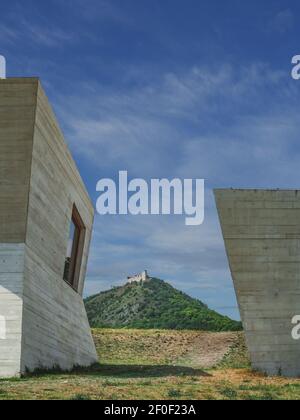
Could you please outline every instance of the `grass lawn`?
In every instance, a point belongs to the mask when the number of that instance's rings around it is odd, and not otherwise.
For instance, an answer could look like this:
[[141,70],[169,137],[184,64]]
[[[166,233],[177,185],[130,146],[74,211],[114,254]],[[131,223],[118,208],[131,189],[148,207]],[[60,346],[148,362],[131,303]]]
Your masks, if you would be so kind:
[[99,364],[88,370],[83,370],[70,373],[51,373],[35,375],[21,379],[7,380],[0,380],[0,399],[69,399],[73,400],[106,399],[118,400],[127,399],[158,399],[175,400],[186,399],[207,400],[218,399],[259,400],[300,399],[300,380],[293,380],[282,378],[267,378],[250,370],[242,335],[241,333],[205,333],[188,331],[104,330],[92,330],[99,354]]

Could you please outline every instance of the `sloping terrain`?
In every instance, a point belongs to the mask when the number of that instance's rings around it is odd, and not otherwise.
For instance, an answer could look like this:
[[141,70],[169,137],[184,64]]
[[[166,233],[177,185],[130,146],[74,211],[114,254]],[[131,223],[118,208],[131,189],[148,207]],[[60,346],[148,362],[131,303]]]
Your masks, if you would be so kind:
[[242,329],[241,324],[210,309],[200,301],[191,297],[176,289],[164,281],[157,279],[153,279],[145,283],[131,283],[99,294],[86,299],[85,303],[88,316],[91,326],[97,328],[122,328],[161,329],[190,330],[213,331],[238,331]]
[[153,330],[108,330],[94,329],[93,333],[96,346],[99,350],[99,357],[112,364],[119,364],[121,360],[126,360],[127,364],[160,365],[177,365],[203,369],[213,367],[220,363],[238,341],[243,333],[231,332],[218,333],[187,331]]
[[[124,330],[92,330],[99,355],[100,363],[92,368],[74,371],[70,373],[54,372],[41,373],[22,379],[0,380],[0,400],[14,400],[18,399],[41,400],[63,399],[68,400],[197,400],[300,400],[300,379],[269,378],[250,370],[245,347],[243,333],[204,333],[192,331]],[[225,357],[220,361],[221,356],[227,349],[233,339],[233,343]],[[218,362],[214,369],[200,368],[205,365],[209,366]],[[206,353],[210,353],[208,361]]]

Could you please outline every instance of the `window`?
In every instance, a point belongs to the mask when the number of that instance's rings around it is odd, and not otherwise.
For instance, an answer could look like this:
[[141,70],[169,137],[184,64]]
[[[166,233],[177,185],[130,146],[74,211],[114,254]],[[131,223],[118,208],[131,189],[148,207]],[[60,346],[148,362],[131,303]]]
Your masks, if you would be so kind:
[[68,245],[64,271],[64,279],[73,289],[78,290],[80,273],[81,266],[83,253],[84,244],[85,236],[85,227],[79,213],[77,209],[74,204],[72,215]]

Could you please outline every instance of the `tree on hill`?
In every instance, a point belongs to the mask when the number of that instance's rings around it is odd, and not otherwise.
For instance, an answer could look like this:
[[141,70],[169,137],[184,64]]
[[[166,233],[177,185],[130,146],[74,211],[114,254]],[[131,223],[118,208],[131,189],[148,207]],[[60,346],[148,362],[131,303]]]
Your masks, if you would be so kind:
[[242,329],[241,323],[233,320],[210,309],[203,303],[174,288],[164,281],[157,279],[152,279],[148,282],[132,283],[86,298],[85,303],[88,316],[91,326],[96,328],[126,328],[149,329],[202,330],[207,331],[238,331]]

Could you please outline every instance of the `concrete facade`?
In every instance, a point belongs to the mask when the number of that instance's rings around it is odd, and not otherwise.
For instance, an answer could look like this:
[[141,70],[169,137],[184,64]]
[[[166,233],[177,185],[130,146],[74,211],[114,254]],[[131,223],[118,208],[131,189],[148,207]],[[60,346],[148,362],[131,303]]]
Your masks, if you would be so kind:
[[[6,327],[6,339],[0,338],[0,377],[17,376],[36,369],[50,369],[59,367],[64,370],[69,370],[76,366],[88,366],[98,361],[86,314],[82,297],[94,215],[94,209],[79,173],[67,147],[50,105],[38,79],[0,79],[0,283],[0,317],[5,319]],[[63,280],[73,210],[75,205],[84,223],[85,232],[80,265],[77,269],[77,282],[73,288]]]
[[291,377],[300,377],[300,341],[292,339],[292,318],[300,313],[300,191],[262,190],[215,190],[215,196],[230,266],[246,336],[247,343],[253,368],[269,375],[281,375]]

